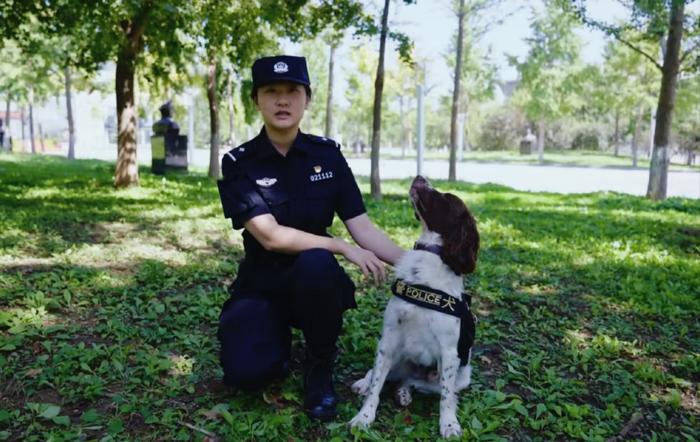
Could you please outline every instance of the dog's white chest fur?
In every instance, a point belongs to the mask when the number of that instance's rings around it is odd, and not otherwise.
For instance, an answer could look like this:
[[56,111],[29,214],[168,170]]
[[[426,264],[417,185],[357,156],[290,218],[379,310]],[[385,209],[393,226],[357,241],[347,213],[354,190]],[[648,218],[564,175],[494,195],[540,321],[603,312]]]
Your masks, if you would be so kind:
[[[394,335],[398,342],[397,352],[402,359],[424,366],[430,366],[438,362],[443,348],[452,346],[456,351],[459,335],[459,318],[412,304],[393,296],[388,303],[384,315],[383,335]],[[429,252],[418,250],[406,252],[396,266],[396,277],[409,284],[422,285],[445,292],[457,298],[461,298],[462,278],[450,270],[441,260],[439,256]]]

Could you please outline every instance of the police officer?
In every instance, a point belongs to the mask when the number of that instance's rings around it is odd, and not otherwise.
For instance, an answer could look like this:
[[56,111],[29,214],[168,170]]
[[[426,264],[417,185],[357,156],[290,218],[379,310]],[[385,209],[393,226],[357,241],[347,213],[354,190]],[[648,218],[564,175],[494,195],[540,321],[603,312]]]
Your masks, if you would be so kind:
[[[255,389],[287,374],[291,339],[290,326],[301,328],[306,344],[306,359],[304,365],[304,409],[310,417],[326,421],[335,417],[337,400],[333,385],[333,369],[336,357],[336,342],[342,327],[342,314],[347,309],[356,307],[354,296],[355,286],[333,255],[340,254],[378,282],[385,278],[384,263],[393,264],[404,252],[370,221],[353,175],[336,142],[326,138],[302,133],[298,127],[312,97],[305,57],[276,56],[257,59],[252,66],[252,98],[265,124],[257,137],[224,154],[222,161],[223,179],[218,182],[224,215],[232,220],[234,230],[242,228],[245,256],[240,263],[237,276],[230,288],[231,297],[223,304],[218,333],[221,346],[220,358],[226,384],[244,389]],[[339,216],[357,245],[330,236],[327,232],[335,214]]]

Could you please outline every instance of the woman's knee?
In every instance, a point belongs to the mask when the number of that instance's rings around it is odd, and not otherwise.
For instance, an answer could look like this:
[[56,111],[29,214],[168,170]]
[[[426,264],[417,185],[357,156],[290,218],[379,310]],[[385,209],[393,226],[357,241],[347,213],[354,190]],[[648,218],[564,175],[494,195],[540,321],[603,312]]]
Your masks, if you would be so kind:
[[302,280],[312,282],[317,286],[328,285],[333,286],[338,273],[341,269],[337,261],[331,252],[325,249],[319,248],[314,248],[302,252],[296,259],[293,272],[295,277]]

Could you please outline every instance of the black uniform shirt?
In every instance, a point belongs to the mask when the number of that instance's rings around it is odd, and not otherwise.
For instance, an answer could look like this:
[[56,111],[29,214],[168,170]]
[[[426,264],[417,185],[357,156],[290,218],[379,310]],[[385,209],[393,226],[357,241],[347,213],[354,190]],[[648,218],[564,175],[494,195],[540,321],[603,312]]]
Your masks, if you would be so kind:
[[[328,236],[326,230],[332,223],[335,212],[344,221],[366,212],[362,197],[353,175],[337,144],[331,140],[299,132],[286,156],[281,155],[270,142],[264,128],[257,137],[225,154],[222,160],[223,179],[217,182],[225,217],[230,218],[235,229],[240,229],[246,221],[256,216],[271,213],[279,224],[314,234]],[[244,267],[287,264],[293,262],[294,256],[268,251],[245,229],[243,235],[247,266],[242,265],[239,271],[239,280],[243,275]]]

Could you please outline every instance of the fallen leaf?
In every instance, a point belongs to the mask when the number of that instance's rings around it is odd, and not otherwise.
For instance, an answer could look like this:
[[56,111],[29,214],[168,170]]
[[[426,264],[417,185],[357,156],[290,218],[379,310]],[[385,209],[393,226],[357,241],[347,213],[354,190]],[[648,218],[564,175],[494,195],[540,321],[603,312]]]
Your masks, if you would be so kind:
[[40,368],[34,368],[36,369],[31,369],[27,370],[26,375],[27,377],[34,378],[35,378],[44,370]]
[[263,394],[263,398],[266,403],[278,407],[282,407],[284,406],[284,402],[280,394],[276,393],[272,393],[264,392]]
[[200,413],[208,419],[213,420],[214,420],[218,419],[220,415],[219,411],[215,409],[211,409],[211,410],[203,411]]

